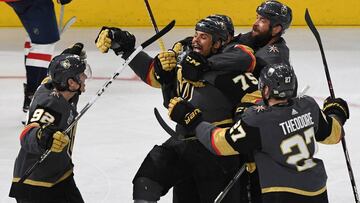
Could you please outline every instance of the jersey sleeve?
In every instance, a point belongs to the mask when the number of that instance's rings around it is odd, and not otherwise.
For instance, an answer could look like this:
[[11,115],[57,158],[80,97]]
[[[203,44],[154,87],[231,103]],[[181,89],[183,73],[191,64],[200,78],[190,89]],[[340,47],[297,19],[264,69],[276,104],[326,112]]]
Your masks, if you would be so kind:
[[40,147],[38,143],[37,132],[40,127],[39,123],[31,123],[27,125],[26,125],[22,131],[20,135],[20,140],[21,146],[26,152],[34,154],[42,154],[45,150]]
[[254,51],[249,47],[245,45],[237,44],[230,44],[220,53],[212,56],[208,58],[208,61],[210,66],[212,70],[229,71],[230,71],[252,72],[254,70],[256,63],[256,59],[254,55]]
[[154,59],[151,57],[146,53],[142,51],[129,63],[130,67],[141,80],[147,84],[151,86],[156,88],[160,88],[160,83],[156,80],[154,66]]
[[315,135],[316,140],[321,143],[326,144],[335,144],[339,142],[344,134],[343,126],[339,123],[340,122],[333,117],[332,117],[325,115],[323,111],[319,109],[319,126],[317,131]]
[[214,154],[224,156],[235,155],[240,153],[243,154],[248,154],[254,150],[261,148],[261,140],[260,133],[259,129],[255,127],[251,127],[241,120],[240,119],[237,123],[230,128],[220,128],[216,127],[209,123],[203,122],[198,125],[196,129],[196,135],[199,140],[208,150]]

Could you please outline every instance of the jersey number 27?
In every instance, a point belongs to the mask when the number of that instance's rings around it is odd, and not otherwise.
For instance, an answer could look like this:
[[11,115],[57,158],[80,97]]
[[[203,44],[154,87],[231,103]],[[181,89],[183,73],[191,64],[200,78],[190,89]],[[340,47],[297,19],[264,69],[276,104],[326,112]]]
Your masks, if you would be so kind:
[[[280,147],[283,154],[284,155],[286,155],[292,152],[294,147],[297,147],[299,152],[295,154],[291,155],[287,158],[286,162],[291,165],[295,165],[298,171],[303,171],[310,168],[314,167],[316,164],[312,159],[313,155],[317,150],[316,148],[314,129],[313,127],[310,128],[304,131],[304,135],[296,134],[287,139],[281,142]],[[314,145],[314,153],[310,154],[309,145],[310,144]]]

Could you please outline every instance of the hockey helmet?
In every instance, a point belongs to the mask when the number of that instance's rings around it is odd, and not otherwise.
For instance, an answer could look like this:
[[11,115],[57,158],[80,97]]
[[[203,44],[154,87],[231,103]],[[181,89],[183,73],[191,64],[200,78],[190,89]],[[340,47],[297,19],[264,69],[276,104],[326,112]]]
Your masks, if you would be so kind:
[[270,20],[271,26],[273,27],[279,25],[283,26],[282,27],[282,32],[284,32],[290,26],[292,19],[292,11],[290,7],[286,6],[286,5],[274,0],[270,0],[263,2],[259,7],[258,5],[256,12],[260,15]]
[[234,26],[232,20],[229,16],[218,14],[213,14],[207,17],[208,18],[221,21],[225,23],[226,28],[230,36],[233,37],[234,35]]
[[221,21],[212,19],[213,18],[204,18],[206,19],[201,19],[196,25],[195,30],[207,33],[211,35],[213,43],[214,43],[220,40],[221,42],[225,42],[227,40],[228,36],[228,31],[227,31],[225,23]]
[[49,65],[49,69],[48,69],[50,77],[52,82],[57,89],[61,91],[68,90],[68,79],[72,79],[80,83],[80,74],[85,72],[86,68],[88,73],[86,74],[89,78],[91,76],[89,76],[91,72],[90,68],[86,63],[86,61],[80,59],[80,56],[73,54],[62,54],[53,58]]
[[268,86],[270,93],[270,97],[278,99],[284,99],[293,97],[295,89],[296,89],[296,76],[292,66],[282,63],[278,64],[272,64],[265,66],[261,72],[259,80],[259,89],[262,93],[265,86]]

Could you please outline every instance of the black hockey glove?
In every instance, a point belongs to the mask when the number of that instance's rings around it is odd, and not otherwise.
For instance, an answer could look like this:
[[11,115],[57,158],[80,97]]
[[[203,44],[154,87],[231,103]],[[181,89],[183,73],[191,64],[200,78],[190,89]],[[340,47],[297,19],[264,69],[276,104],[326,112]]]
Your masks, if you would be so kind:
[[80,59],[83,60],[87,58],[86,53],[83,49],[84,45],[82,43],[78,42],[79,43],[75,43],[72,47],[70,47],[64,50],[61,54],[74,54],[80,56]]
[[57,2],[61,4],[62,5],[64,5],[69,3],[73,0],[58,0]]
[[203,73],[204,72],[210,69],[207,59],[199,53],[192,51],[187,54],[185,58],[181,63],[182,69],[182,77],[187,80],[193,82],[198,82],[200,79]]
[[45,150],[45,149],[49,149],[53,152],[57,153],[61,152],[64,148],[69,142],[69,137],[65,134],[60,131],[52,124],[45,124],[38,129],[37,133],[38,143],[41,148]]
[[184,39],[177,42],[173,45],[172,50],[174,50],[175,53],[179,55],[182,52],[189,50],[191,48],[192,40],[193,37],[188,37]]
[[349,119],[349,110],[347,102],[341,98],[334,98],[328,97],[324,102],[323,106],[323,110],[325,114],[329,116],[334,115],[337,117],[342,124],[345,124],[346,120]]
[[104,25],[100,31],[95,41],[97,48],[103,53],[107,53],[108,49],[112,49],[115,53],[117,55],[126,54],[126,55],[130,53],[134,50],[135,44],[136,39],[134,35],[127,31],[119,29],[120,28],[110,27],[105,27]]
[[250,107],[254,105],[253,103],[245,102],[241,103],[240,103],[236,105],[234,115],[234,120],[235,122],[241,119],[241,117],[246,110]]
[[169,110],[168,114],[171,119],[181,125],[188,129],[189,131],[193,131],[196,128],[199,123],[203,121],[202,116],[200,109],[196,108],[190,103],[186,101],[185,101],[178,97],[174,97],[172,100],[171,98],[168,109]]
[[175,51],[170,50],[168,51],[159,53],[154,59],[154,66],[155,76],[158,81],[162,84],[167,84],[175,80],[175,68],[177,64]]

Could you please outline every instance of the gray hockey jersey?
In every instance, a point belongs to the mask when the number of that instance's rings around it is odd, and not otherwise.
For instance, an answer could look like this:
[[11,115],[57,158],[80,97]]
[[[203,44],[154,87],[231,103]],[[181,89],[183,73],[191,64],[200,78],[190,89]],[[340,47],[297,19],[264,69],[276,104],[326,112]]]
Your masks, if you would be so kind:
[[231,155],[239,153],[246,153],[253,152],[258,171],[262,193],[273,192],[289,192],[309,196],[314,196],[320,194],[325,191],[327,177],[323,162],[321,160],[314,157],[317,150],[316,141],[328,144],[334,144],[339,142],[343,132],[341,126],[337,120],[324,115],[315,101],[310,97],[294,98],[287,105],[263,106],[257,106],[249,108],[238,122],[232,128],[218,128],[206,122],[202,122],[196,129],[196,134],[200,141],[212,152],[219,155]]
[[[52,123],[57,127],[59,131],[64,131],[74,119],[77,114],[75,106],[77,101],[75,102],[69,102],[57,92],[52,87],[50,83],[47,83],[40,86],[36,92],[29,109],[28,120],[28,125],[26,125],[20,136],[21,148],[15,162],[13,177],[13,184],[16,184],[25,172],[30,167],[36,162],[45,151],[45,149],[39,145],[36,133],[41,126],[47,123]],[[73,166],[71,158],[75,132],[75,126],[68,134],[70,141],[68,145],[61,153],[51,153],[24,182],[24,184],[33,186],[50,187],[72,175]]]

